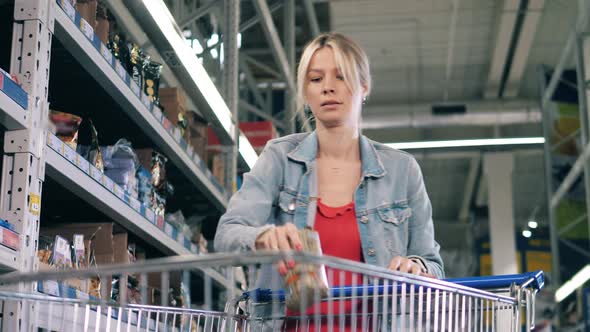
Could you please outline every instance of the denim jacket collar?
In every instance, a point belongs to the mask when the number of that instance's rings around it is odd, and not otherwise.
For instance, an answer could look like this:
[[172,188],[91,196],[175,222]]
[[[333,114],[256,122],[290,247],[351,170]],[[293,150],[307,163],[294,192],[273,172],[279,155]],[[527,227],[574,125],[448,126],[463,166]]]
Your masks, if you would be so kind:
[[[375,148],[369,139],[362,135],[361,134],[359,141],[361,160],[362,173],[363,177],[373,177],[378,178],[385,175],[386,171]],[[314,130],[299,143],[297,147],[288,153],[288,158],[294,161],[305,163],[307,168],[309,169],[310,163],[314,162],[317,156],[318,145],[317,132]]]

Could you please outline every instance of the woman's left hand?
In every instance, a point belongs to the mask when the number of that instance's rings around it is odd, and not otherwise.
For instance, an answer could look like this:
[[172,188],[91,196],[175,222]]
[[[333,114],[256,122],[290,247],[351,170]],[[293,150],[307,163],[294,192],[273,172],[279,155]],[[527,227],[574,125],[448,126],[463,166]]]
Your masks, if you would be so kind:
[[412,260],[402,256],[395,256],[391,261],[388,267],[390,270],[403,272],[421,276],[434,277],[433,275],[426,273],[422,271],[422,266],[416,262]]

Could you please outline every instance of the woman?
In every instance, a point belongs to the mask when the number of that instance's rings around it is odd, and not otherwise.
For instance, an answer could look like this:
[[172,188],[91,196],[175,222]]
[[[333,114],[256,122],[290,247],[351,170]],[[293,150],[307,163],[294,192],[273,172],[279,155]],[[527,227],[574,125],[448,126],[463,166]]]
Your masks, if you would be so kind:
[[[299,250],[302,246],[296,229],[312,226],[319,233],[323,253],[385,267],[395,271],[444,277],[443,264],[439,254],[439,245],[435,242],[430,203],[418,164],[411,155],[372,141],[361,134],[361,110],[371,88],[369,64],[366,54],[355,42],[337,32],[319,35],[306,46],[301,57],[297,74],[298,101],[300,112],[311,111],[317,128],[313,132],[286,136],[270,141],[250,172],[244,176],[243,186],[232,198],[225,214],[221,217],[215,238],[215,249],[220,251],[263,250]],[[293,263],[279,263],[279,272],[284,276]]]

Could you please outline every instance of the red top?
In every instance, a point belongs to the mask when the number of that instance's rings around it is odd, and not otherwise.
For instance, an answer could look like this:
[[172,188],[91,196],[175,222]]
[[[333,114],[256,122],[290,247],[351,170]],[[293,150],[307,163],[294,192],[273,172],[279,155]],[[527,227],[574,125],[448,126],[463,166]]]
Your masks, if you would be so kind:
[[[337,207],[331,207],[324,204],[318,199],[316,217],[314,225],[314,230],[318,232],[323,254],[347,259],[355,261],[362,262],[363,258],[360,235],[358,229],[353,202],[343,206]],[[337,300],[333,302],[332,313],[335,315],[333,319],[333,326],[335,331],[339,331],[340,327],[339,322],[339,314],[345,315],[350,312],[353,304],[352,301],[344,301],[344,311],[340,307],[340,301]],[[340,270],[334,269],[326,268],[326,272],[330,287],[339,286],[341,277]],[[328,314],[329,310],[327,301],[311,307],[307,310],[307,315],[319,314],[323,316]],[[286,331],[302,331],[301,326],[297,327],[297,322],[293,320],[286,320]],[[344,272],[343,277],[344,281],[342,285],[352,285],[352,273]],[[307,318],[310,320],[309,331],[311,332],[316,331],[313,316]],[[350,321],[350,317],[346,317],[344,331],[351,331]],[[321,331],[328,331],[328,322],[324,318],[322,321]],[[287,310],[286,316],[299,316],[300,313]],[[361,276],[356,276],[356,285],[362,282]],[[357,314],[362,313],[358,307]],[[360,328],[359,324],[356,328]]]

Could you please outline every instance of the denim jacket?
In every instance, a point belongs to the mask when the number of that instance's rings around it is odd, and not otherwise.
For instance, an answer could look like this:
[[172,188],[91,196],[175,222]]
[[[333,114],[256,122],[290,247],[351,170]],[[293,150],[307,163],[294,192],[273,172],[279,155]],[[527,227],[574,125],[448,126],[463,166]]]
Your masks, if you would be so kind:
[[[428,272],[439,278],[444,278],[443,263],[439,253],[439,246],[434,237],[431,206],[419,166],[410,154],[391,148],[362,136],[359,140],[362,169],[362,178],[354,194],[354,204],[365,263],[386,267],[396,255],[410,257],[420,261]],[[216,251],[242,251],[253,250],[257,236],[271,227],[293,222],[298,228],[312,227],[315,220],[317,191],[316,160],[318,145],[317,132],[294,134],[269,141],[254,167],[245,175],[242,187],[231,199],[225,214],[220,219],[214,242]]]

